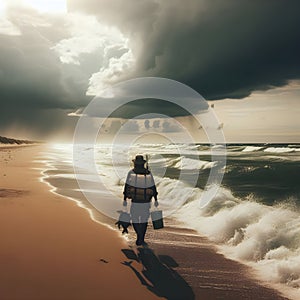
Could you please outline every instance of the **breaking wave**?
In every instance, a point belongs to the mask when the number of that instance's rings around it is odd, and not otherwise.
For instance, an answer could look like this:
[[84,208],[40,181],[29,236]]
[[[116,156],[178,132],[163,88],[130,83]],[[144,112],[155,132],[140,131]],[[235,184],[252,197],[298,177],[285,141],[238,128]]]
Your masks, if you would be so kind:
[[175,217],[187,226],[196,230],[201,234],[205,234],[213,241],[219,244],[224,253],[228,255],[229,257],[249,263],[261,272],[260,273],[272,283],[283,283],[298,290],[300,296],[300,213],[298,208],[286,201],[275,206],[267,206],[252,200],[252,201],[235,198],[228,189],[221,188],[217,196],[203,209],[199,211],[197,198],[193,201],[189,201],[178,210]]
[[215,166],[217,162],[213,162],[205,161],[197,159],[193,159],[182,156],[172,161],[170,165],[174,164],[173,165],[173,167],[178,169],[185,170],[196,170],[209,169]]
[[264,150],[264,152],[277,153],[289,153],[293,152],[300,151],[300,149],[287,147],[269,147]]
[[244,152],[251,152],[258,151],[262,149],[263,149],[263,147],[253,146],[247,146],[241,151]]

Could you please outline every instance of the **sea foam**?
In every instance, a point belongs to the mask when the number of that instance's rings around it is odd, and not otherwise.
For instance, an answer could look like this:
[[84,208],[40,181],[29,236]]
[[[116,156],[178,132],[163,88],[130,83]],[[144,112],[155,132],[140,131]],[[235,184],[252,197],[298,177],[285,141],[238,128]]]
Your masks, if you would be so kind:
[[264,150],[264,152],[277,153],[288,153],[293,152],[300,151],[300,149],[295,148],[283,147],[269,147]]
[[223,252],[231,258],[248,263],[257,269],[266,281],[278,284],[283,284],[297,289],[300,297],[300,215],[298,211],[284,206],[267,206],[257,202],[238,199],[233,196],[229,190],[221,188],[217,196],[203,209],[199,209],[197,200],[187,203],[180,208],[175,216],[188,227],[197,230],[200,234],[204,234],[219,245]]
[[244,152],[251,152],[258,151],[262,149],[263,149],[263,147],[255,146],[247,146],[241,151]]

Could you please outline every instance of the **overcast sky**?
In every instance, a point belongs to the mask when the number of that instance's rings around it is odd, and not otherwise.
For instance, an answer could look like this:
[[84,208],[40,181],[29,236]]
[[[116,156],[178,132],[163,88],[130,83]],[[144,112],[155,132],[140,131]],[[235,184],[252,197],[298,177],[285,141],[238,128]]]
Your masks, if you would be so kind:
[[[78,116],[95,95],[107,87],[128,79],[147,76],[165,77],[184,83],[194,89],[213,104],[228,141],[258,142],[300,142],[299,130],[300,94],[300,1],[295,0],[133,0],[23,0],[0,0],[0,134],[21,137],[59,139],[72,136]],[[135,120],[126,123],[125,132],[134,131],[140,132],[151,127],[160,132],[176,132],[177,120],[167,120]],[[104,133],[111,134],[123,125],[127,116],[117,119],[106,122]],[[181,120],[182,124],[190,124],[187,116]],[[157,102],[152,102],[157,114]],[[147,108],[151,109],[151,103],[147,102]]]

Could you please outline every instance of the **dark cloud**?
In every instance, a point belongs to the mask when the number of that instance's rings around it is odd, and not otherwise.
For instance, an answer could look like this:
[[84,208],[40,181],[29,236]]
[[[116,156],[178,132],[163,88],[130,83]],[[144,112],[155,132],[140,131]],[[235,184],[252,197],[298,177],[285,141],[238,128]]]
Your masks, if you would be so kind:
[[[146,76],[156,76],[174,79],[187,84],[208,99],[243,98],[255,90],[264,90],[284,85],[290,80],[300,79],[300,20],[298,16],[300,9],[300,1],[296,0],[226,0],[88,0],[69,0],[69,9],[97,16],[101,24],[90,21],[82,30],[79,16],[76,24],[83,34],[95,25],[103,28],[102,23],[120,29],[129,40],[129,46],[136,61],[135,67],[131,68],[130,55],[118,64],[118,60],[129,51],[126,43],[120,43],[108,33],[102,38],[101,29],[95,36],[112,41],[106,48],[103,43],[101,50],[95,46],[85,50],[80,49],[74,38],[67,16],[48,14],[43,15],[23,7],[11,9],[8,13],[9,22],[18,29],[12,30],[11,35],[0,34],[0,131],[4,132],[12,128],[28,130],[43,137],[64,127],[73,128],[77,118],[68,118],[66,114],[77,111],[81,112],[93,97],[86,97],[86,92],[99,79],[106,83],[132,78]],[[149,119],[148,113],[164,114],[171,117],[179,117],[189,114],[185,109],[162,100],[159,93],[148,97],[134,97],[135,101],[119,107],[110,117],[132,118],[145,114],[144,118]],[[96,116],[106,115],[109,110],[111,99],[104,99],[97,110],[90,115]],[[199,104],[197,99],[185,98],[182,103],[195,103],[194,108],[203,111],[207,109],[205,103]],[[64,65],[59,57],[62,52],[69,63]],[[159,124],[154,121],[151,128],[163,128],[163,123]],[[139,95],[143,95],[144,87],[140,87],[141,92],[136,89]],[[177,97],[184,97],[178,90]],[[144,123],[145,128],[152,123]],[[128,69],[122,66],[128,64]],[[91,40],[95,41],[93,34]]]
[[[26,40],[26,36],[14,37],[9,37],[5,36],[0,38],[1,45],[0,48],[0,64],[1,70],[0,93],[1,99],[6,100],[4,104],[16,108],[19,106],[45,109],[48,108],[59,108],[68,109],[73,108],[83,103],[84,89],[80,80],[73,77],[64,76],[60,66],[58,59],[45,44]],[[71,97],[72,102],[68,101]]]
[[66,117],[66,111],[61,109],[43,109],[27,108],[23,107],[23,109],[17,108],[13,111],[9,111],[6,109],[1,109],[1,116],[0,125],[2,134],[8,136],[27,137],[29,138],[43,140],[47,137],[47,139],[61,140],[70,139],[73,135],[77,120],[76,118],[72,118]]
[[158,12],[161,8],[160,1],[150,0],[76,0],[68,0],[68,10],[72,12],[73,11],[88,12],[86,13],[96,14],[101,18],[101,22],[105,22],[117,25],[122,29],[124,29],[131,33],[133,36],[140,31],[150,31],[153,26],[153,24],[157,17]]
[[164,118],[169,117],[173,118],[201,113],[205,113],[209,107],[207,103],[197,92],[185,85],[179,83],[173,80],[157,78],[138,78],[138,79],[126,81],[111,87],[106,95],[98,96],[94,98],[92,102],[88,105],[84,111],[78,112],[90,117],[113,118],[119,118],[130,119],[134,118],[141,119],[151,119],[159,117]]
[[[177,105],[170,102],[158,99],[137,99],[139,100],[134,100],[127,104],[123,105],[108,116],[111,117],[118,118],[128,118],[126,119],[135,118],[150,118],[149,114],[153,115],[157,114],[161,114],[170,117],[176,117],[189,115],[190,113],[183,108]],[[93,109],[92,114],[89,114],[90,116],[101,117],[102,115],[110,105],[111,99],[107,100],[108,99],[100,99],[99,102],[98,109]]]
[[[0,99],[1,103],[0,126],[2,132],[15,128],[23,128],[41,136],[59,130],[66,125],[75,122],[66,119],[68,112],[87,104],[91,98],[85,95],[88,85],[89,78],[92,73],[85,72],[76,65],[62,65],[56,53],[51,49],[57,41],[67,36],[67,32],[61,26],[63,21],[54,17],[50,21],[46,18],[42,19],[36,12],[24,9],[15,11],[10,17],[11,21],[19,27],[22,34],[17,36],[0,35]],[[32,24],[23,20],[30,20]]]
[[196,90],[208,99],[243,98],[255,90],[265,90],[277,86],[285,85],[289,79],[300,79],[300,20],[299,16],[300,4],[299,0],[250,0],[185,0],[82,0],[69,0],[69,8],[74,11],[80,11],[97,15],[101,21],[118,26],[131,40],[134,55],[137,59],[136,69],[126,77],[153,76],[159,76],[175,79],[187,84]]

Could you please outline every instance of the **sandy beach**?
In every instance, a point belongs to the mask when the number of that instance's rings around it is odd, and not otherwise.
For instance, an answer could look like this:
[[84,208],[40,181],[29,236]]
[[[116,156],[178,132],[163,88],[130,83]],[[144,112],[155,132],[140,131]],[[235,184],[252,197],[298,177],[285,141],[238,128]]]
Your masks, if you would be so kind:
[[1,299],[52,299],[192,299],[287,299],[271,288],[254,279],[253,273],[248,267],[228,259],[218,253],[212,244],[204,237],[200,237],[192,232],[167,226],[163,231],[148,231],[149,248],[137,248],[128,243],[115,231],[90,219],[89,213],[65,197],[50,192],[50,186],[40,180],[42,165],[34,160],[44,146],[27,146],[25,147],[2,147],[0,151],[0,217],[1,221],[0,232],[1,239],[0,258],[1,269],[0,274],[0,289]]
[[121,250],[126,246],[117,233],[92,221],[87,211],[78,207],[76,203],[50,192],[50,187],[40,181],[40,164],[32,162],[42,146],[27,146],[25,147],[2,147],[0,154],[1,167],[0,172],[0,218],[1,222],[0,231],[1,242],[0,253],[0,298],[4,300],[20,299],[52,299],[120,299],[158,299],[155,295],[141,285],[132,272],[121,264],[124,260],[124,255]]

